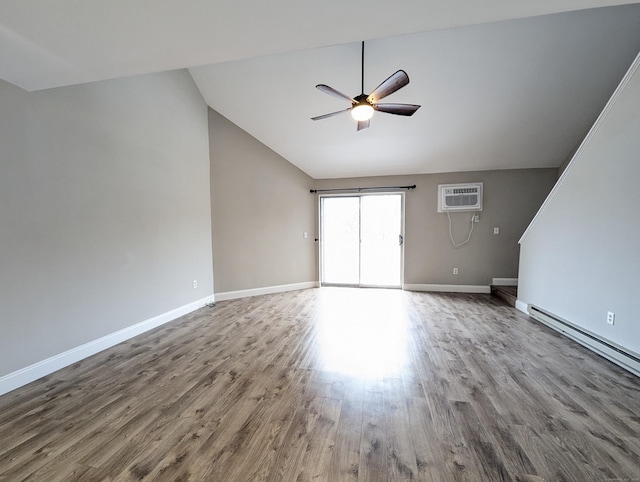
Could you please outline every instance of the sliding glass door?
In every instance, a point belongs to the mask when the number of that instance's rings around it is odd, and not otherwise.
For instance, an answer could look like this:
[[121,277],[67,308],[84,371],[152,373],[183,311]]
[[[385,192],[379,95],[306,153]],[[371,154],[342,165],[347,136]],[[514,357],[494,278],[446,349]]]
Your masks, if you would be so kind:
[[402,232],[403,194],[375,194],[329,197],[321,197],[321,283],[325,285],[400,287],[402,274]]

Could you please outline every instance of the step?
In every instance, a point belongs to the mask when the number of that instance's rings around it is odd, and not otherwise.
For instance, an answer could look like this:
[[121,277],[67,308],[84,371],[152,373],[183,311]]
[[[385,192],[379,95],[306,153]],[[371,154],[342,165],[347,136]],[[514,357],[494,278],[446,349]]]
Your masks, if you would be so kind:
[[500,299],[511,306],[515,306],[517,298],[517,286],[511,286],[491,285],[491,294],[496,297]]

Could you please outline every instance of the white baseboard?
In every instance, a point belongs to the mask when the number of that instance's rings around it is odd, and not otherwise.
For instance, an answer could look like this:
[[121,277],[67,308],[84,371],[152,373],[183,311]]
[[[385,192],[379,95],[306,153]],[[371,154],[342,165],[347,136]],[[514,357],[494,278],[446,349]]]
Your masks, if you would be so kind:
[[237,299],[254,296],[284,292],[304,289],[315,288],[319,288],[319,283],[315,281],[311,281],[305,282],[284,285],[280,285],[258,288],[243,290],[215,293],[215,297],[217,301],[221,301]]
[[528,315],[529,314],[528,309],[528,304],[520,300],[516,300],[515,307],[520,311]]
[[204,298],[135,324],[115,332],[66,351],[8,374],[0,377],[0,395],[2,395],[97,353],[161,325],[174,320],[206,305],[214,301],[214,295]]
[[480,285],[456,285],[434,284],[404,284],[402,289],[409,291],[441,292],[462,293],[483,293],[490,294],[490,286]]
[[518,278],[493,278],[492,281],[492,285],[499,286],[517,286],[518,284]]
[[534,305],[528,307],[529,314],[532,318],[555,330],[579,343],[592,351],[625,369],[637,376],[640,377],[640,354],[634,352],[603,337],[580,326],[542,309]]

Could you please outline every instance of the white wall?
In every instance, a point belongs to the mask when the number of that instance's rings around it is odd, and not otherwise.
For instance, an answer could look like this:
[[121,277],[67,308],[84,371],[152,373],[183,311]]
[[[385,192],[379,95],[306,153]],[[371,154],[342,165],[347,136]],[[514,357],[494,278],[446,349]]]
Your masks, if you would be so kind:
[[[640,354],[640,210],[640,60],[639,56],[542,208],[521,240],[519,300],[524,303],[536,305],[635,352]],[[607,311],[615,312],[615,326],[607,325]]]
[[[0,377],[9,373],[212,294],[210,207],[207,108],[186,70],[29,93],[0,80]],[[198,289],[193,289],[192,280],[198,280]]]

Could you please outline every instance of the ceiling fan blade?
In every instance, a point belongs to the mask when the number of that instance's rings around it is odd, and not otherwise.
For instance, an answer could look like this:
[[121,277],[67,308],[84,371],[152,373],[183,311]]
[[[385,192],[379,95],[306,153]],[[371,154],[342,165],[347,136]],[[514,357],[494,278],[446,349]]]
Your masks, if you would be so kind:
[[314,117],[310,119],[315,121],[331,117],[351,110],[351,108],[347,108],[347,109],[342,110],[322,115]]
[[370,126],[370,119],[363,121],[358,121],[357,126],[357,131],[367,128]]
[[351,103],[357,103],[354,99],[338,91],[327,85],[323,84],[319,84],[315,86],[319,90],[329,95],[345,100],[349,101]]
[[372,107],[377,111],[393,114],[407,116],[412,116],[420,107],[420,105],[409,104],[388,103],[376,104]]
[[367,99],[370,103],[374,103],[395,92],[409,83],[409,78],[404,70],[398,70],[384,81],[369,95]]

